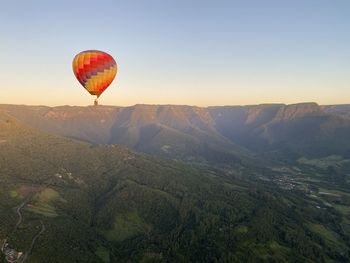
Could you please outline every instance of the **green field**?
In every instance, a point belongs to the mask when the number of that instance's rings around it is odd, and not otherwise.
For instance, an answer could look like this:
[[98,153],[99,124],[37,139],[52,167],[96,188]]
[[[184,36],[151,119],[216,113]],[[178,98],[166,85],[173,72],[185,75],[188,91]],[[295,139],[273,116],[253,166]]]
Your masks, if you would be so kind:
[[115,221],[113,225],[113,228],[109,230],[104,232],[104,234],[108,240],[121,241],[126,240],[124,239],[130,238],[138,234],[141,234],[147,231],[149,227],[140,217],[136,211],[132,212],[129,212],[125,214],[119,215],[116,216]]
[[42,215],[48,217],[56,217],[59,215],[58,214],[55,207],[55,203],[58,202],[67,202],[60,196],[59,192],[56,191],[50,188],[45,188],[45,189],[35,195],[33,199],[33,204],[28,204],[27,206],[27,210],[34,213]]
[[311,231],[318,234],[324,238],[328,241],[332,242],[335,244],[339,244],[339,242],[337,234],[332,231],[328,229],[323,225],[319,224],[310,224],[308,225]]
[[304,157],[299,159],[298,160],[299,163],[317,167],[322,169],[326,169],[331,166],[336,167],[338,167],[345,164],[350,162],[350,160],[349,160],[337,155],[331,155],[326,157],[317,159],[308,159]]
[[99,246],[96,251],[95,254],[105,263],[109,263],[110,261],[110,259],[109,250],[104,247],[100,246]]
[[333,207],[341,213],[345,215],[350,215],[350,206],[344,205],[333,204]]

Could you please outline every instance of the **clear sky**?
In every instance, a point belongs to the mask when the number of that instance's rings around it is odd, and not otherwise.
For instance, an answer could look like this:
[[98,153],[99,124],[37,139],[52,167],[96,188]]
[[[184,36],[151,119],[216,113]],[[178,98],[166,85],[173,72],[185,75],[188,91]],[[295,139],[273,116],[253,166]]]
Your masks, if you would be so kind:
[[88,49],[98,49],[110,53],[118,63],[119,71],[116,79],[100,98],[100,103],[112,105],[132,105],[138,103],[208,105],[251,104],[279,102],[288,103],[307,101],[315,101],[322,104],[350,103],[350,0],[344,0],[198,0],[127,0],[95,1],[79,0],[61,1],[12,0],[0,2],[0,103],[56,105],[87,105],[92,103],[93,99],[76,80],[72,72],[71,63],[76,53]]

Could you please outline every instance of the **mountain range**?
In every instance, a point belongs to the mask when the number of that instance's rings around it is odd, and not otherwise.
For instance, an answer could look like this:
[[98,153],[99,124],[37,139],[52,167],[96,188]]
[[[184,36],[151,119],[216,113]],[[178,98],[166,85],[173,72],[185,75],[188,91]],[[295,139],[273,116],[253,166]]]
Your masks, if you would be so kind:
[[170,105],[137,105],[129,107],[100,106],[80,107],[63,106],[57,107],[9,105],[0,105],[0,109],[28,125],[46,132],[96,144],[118,144],[127,146],[135,150],[164,157],[199,161],[232,163],[239,162],[242,156],[262,156],[274,159],[297,159],[302,156],[319,157],[335,154],[350,157],[350,105],[328,106],[320,106],[315,103],[301,103],[292,105],[276,104],[266,104],[251,106],[225,106],[204,108],[192,106]]
[[[348,106],[319,106],[313,102],[293,105],[271,104],[252,106],[232,106],[203,108],[188,106],[158,105],[137,105],[130,107],[100,106],[94,107],[0,105],[0,239],[10,247],[23,253],[25,263],[50,262],[97,262],[101,263],[130,262],[348,262],[350,255],[350,187],[349,129]],[[0,253],[0,262],[7,262],[4,254]]]

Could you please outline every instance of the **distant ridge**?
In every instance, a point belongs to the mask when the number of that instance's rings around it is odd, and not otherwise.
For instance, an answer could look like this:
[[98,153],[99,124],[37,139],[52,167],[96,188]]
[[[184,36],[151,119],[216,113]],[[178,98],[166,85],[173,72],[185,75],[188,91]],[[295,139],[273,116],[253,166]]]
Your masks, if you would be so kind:
[[285,154],[298,156],[306,154],[317,156],[333,154],[350,155],[350,105],[320,106],[313,102],[286,105],[282,104],[268,104],[241,106],[228,106],[202,107],[182,105],[155,105],[139,104],[127,107],[111,106],[89,106],[85,107],[77,106],[59,106],[55,107],[15,105],[0,105],[0,110],[6,111],[11,116],[34,128],[58,135],[98,144],[121,144],[136,150],[169,158],[176,158],[188,160],[197,159],[208,161],[231,163],[240,161],[240,157],[261,154],[268,155],[277,151],[279,158]]

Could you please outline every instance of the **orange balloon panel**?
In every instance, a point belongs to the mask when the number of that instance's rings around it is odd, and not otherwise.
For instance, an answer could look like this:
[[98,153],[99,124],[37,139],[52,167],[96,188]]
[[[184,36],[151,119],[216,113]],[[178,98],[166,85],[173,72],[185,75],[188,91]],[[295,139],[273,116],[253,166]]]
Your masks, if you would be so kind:
[[113,57],[106,53],[101,51],[93,50],[87,50],[89,51],[84,51],[76,55],[73,61],[73,71],[76,77],[83,87],[92,95],[96,95],[99,97],[107,87],[111,84],[115,77],[117,73],[117,65]]

